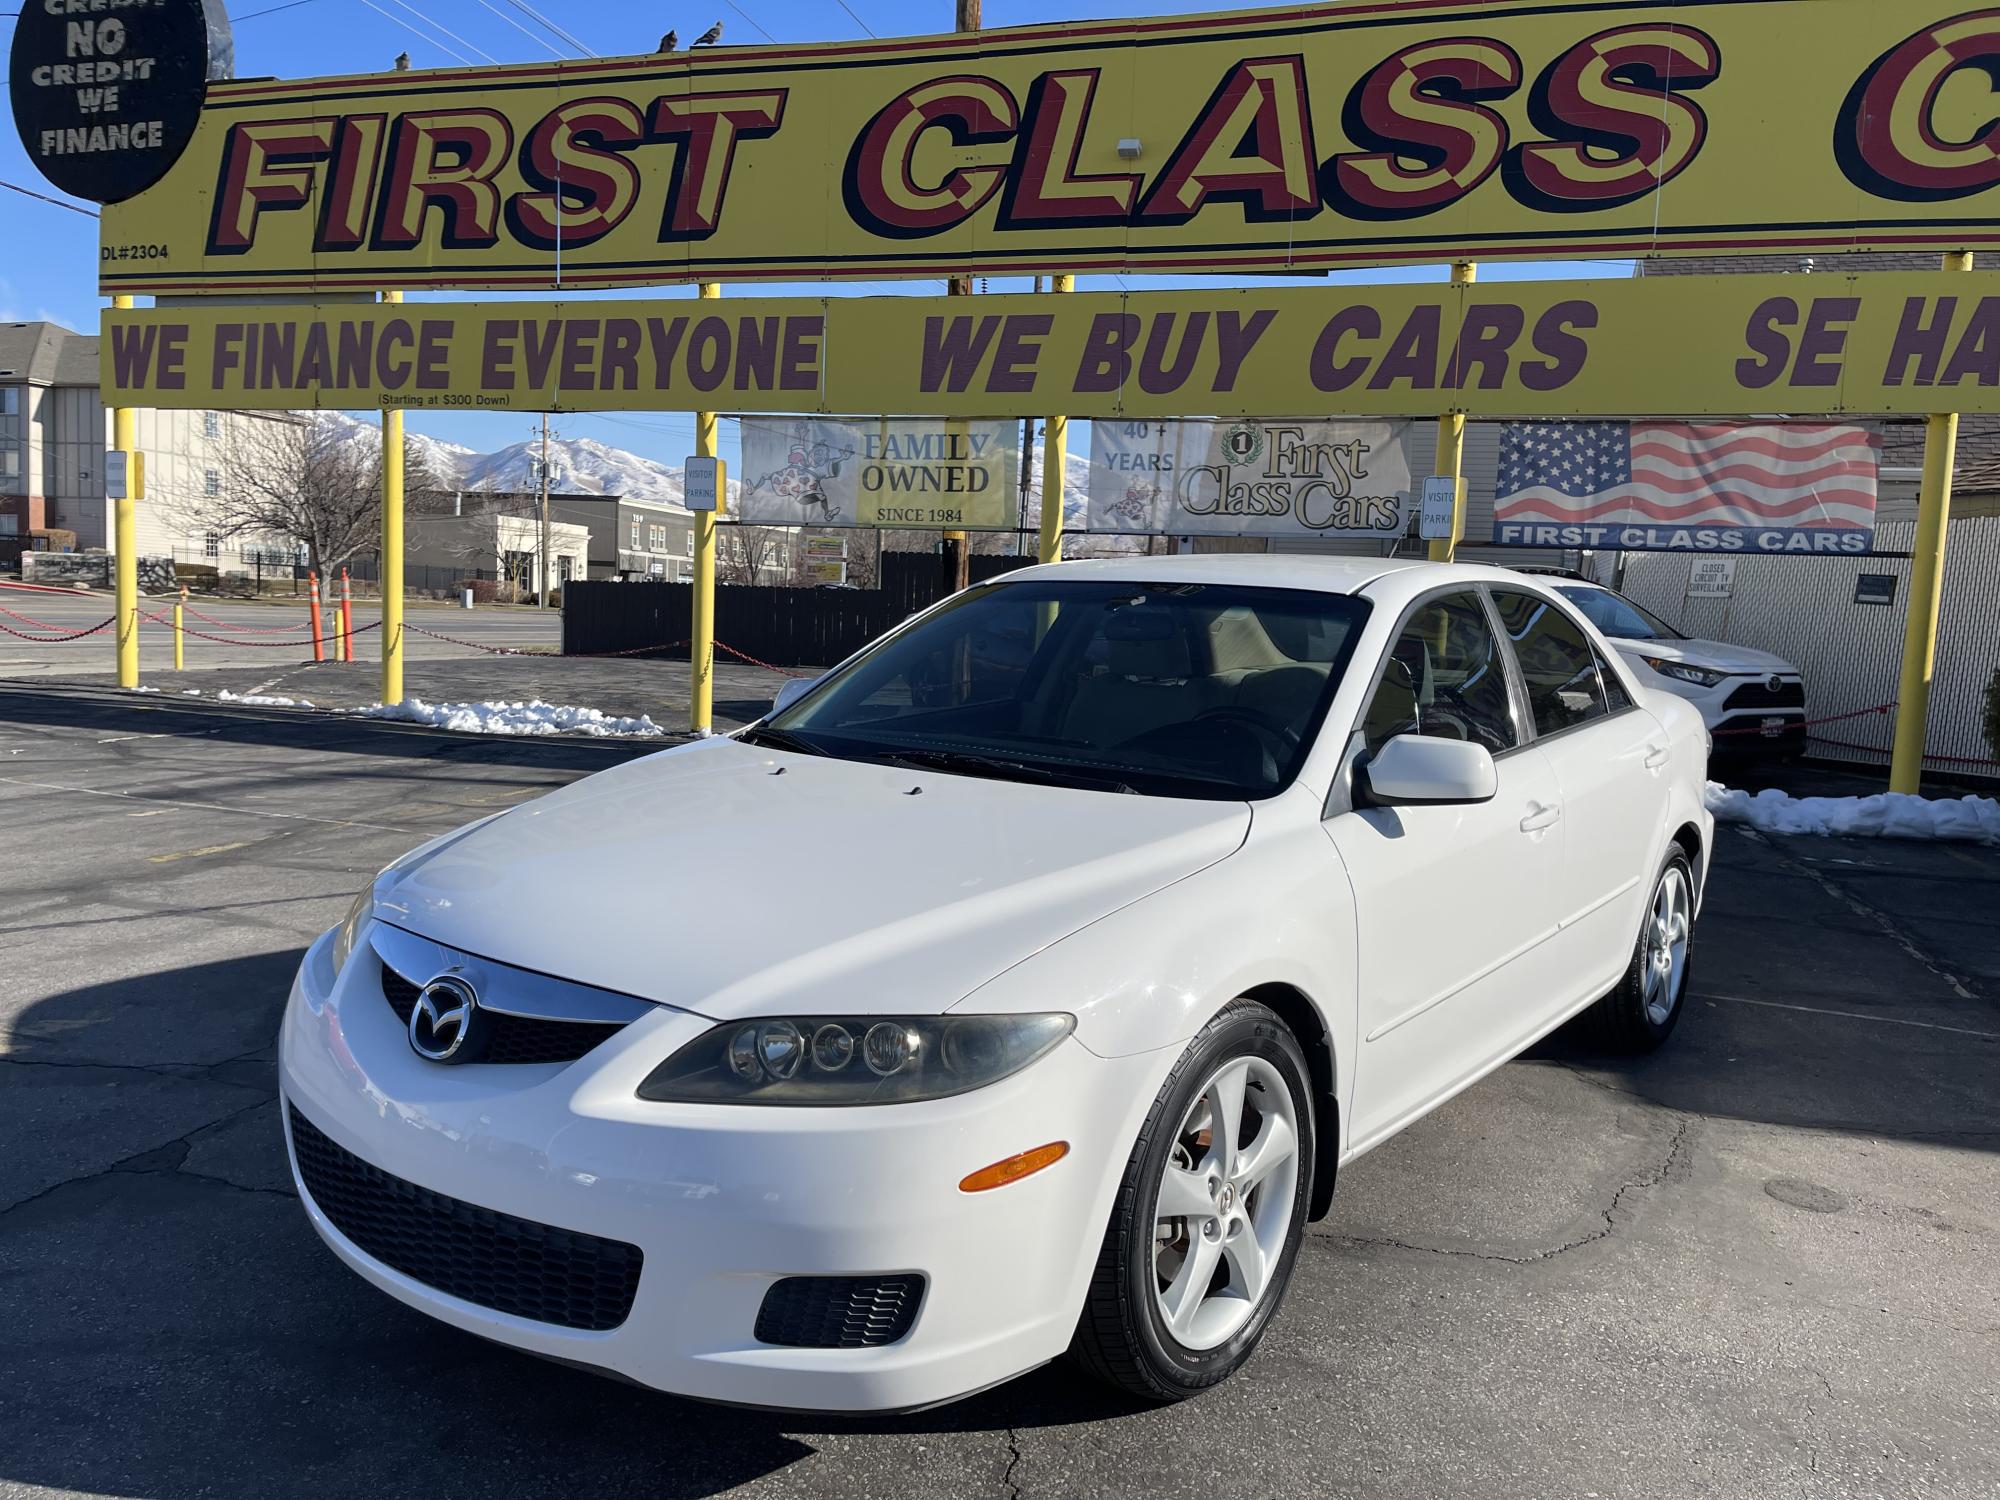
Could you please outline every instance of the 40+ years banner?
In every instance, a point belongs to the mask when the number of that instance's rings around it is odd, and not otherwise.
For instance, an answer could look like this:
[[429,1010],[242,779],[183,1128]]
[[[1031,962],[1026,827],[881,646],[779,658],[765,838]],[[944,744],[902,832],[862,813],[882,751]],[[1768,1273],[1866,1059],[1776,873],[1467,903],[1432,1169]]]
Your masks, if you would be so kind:
[[[1941,0],[1336,0],[1307,7],[1030,26],[975,33],[323,78],[213,82],[189,142],[151,186],[102,213],[100,282],[105,293],[294,292],[440,287],[543,288],[982,273],[1323,269],[1413,262],[2000,245],[2000,131],[1989,80],[2000,75],[2000,10]],[[35,146],[86,154],[99,148],[92,130],[32,132]],[[104,75],[56,61],[36,69],[37,85],[101,84]]]
[[982,530],[1013,530],[1019,527],[1019,423],[1009,421],[949,422],[919,419],[744,418],[741,424],[742,459],[736,519],[751,524]]
[[1216,535],[1398,537],[1406,532],[1412,508],[1412,475],[1406,451],[1408,422],[1290,420],[1093,422],[1087,527],[1092,531],[1174,535]]

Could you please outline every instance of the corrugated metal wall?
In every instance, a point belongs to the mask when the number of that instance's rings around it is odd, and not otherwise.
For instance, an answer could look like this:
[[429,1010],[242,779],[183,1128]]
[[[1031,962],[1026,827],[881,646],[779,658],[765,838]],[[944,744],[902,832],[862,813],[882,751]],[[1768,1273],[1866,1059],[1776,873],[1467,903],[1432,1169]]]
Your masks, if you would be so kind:
[[[1730,600],[1685,598],[1692,557],[1686,555],[1633,554],[1626,571],[1625,592],[1689,634],[1775,651],[1798,665],[1807,685],[1809,718],[1846,713],[1892,702],[1897,698],[1910,565],[1907,560],[1877,556],[1801,558],[1739,557]],[[1964,774],[2000,777],[2000,766],[1976,764],[1995,756],[1982,731],[1984,693],[2000,661],[2000,517],[1975,517],[1955,521],[1951,527],[1927,739],[1927,755],[1960,758],[1934,764]],[[1889,747],[1894,736],[1893,714],[1871,715],[1815,728],[1814,753],[1871,765],[1887,765],[1887,754],[1848,746]],[[1888,608],[1854,603],[1856,577],[1864,573],[1896,575],[1896,602]],[[1882,551],[1908,551],[1915,525],[1907,520],[1882,520],[1875,541]]]

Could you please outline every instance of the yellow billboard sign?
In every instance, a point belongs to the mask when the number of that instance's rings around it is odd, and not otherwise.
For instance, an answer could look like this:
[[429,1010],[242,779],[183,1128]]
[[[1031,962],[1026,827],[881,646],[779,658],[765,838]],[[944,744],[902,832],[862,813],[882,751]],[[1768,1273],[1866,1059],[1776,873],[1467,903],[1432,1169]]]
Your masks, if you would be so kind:
[[1694,7],[1653,0],[1336,0],[1307,8],[1032,26],[966,34],[330,78],[212,83],[191,145],[156,185],[103,211],[101,282],[105,293],[322,292],[438,287],[573,289],[668,282],[936,276],[942,273],[1304,271],[1419,261],[1905,248],[1963,249],[2000,243],[1999,12],[1927,0],[1708,0]]
[[101,378],[106,404],[156,407],[494,409],[533,411],[720,410],[744,413],[882,413],[972,418],[1061,413],[1076,417],[1259,416],[1295,414],[1404,415],[1453,409],[1488,417],[2000,412],[2000,274],[1978,273],[1677,277],[1450,286],[1341,286],[1053,296],[595,301],[162,308],[105,312]]

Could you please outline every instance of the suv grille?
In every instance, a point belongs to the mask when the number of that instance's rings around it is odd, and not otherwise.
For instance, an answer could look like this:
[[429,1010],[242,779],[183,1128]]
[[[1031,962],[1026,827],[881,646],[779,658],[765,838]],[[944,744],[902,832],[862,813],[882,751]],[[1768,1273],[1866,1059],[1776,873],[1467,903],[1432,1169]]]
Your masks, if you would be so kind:
[[790,1277],[775,1282],[762,1301],[753,1336],[762,1343],[794,1347],[829,1348],[860,1348],[891,1344],[904,1337],[912,1328],[923,1297],[925,1278],[919,1274],[858,1277]]
[[[485,1042],[477,1057],[464,1060],[498,1064],[563,1063],[575,1061],[622,1029],[622,1024],[567,1021],[518,1016],[489,1009],[482,1011]],[[384,997],[401,1022],[407,1026],[422,987],[383,963],[381,980]]]
[[1723,707],[1729,709],[1789,708],[1802,709],[1806,703],[1802,681],[1782,681],[1775,690],[1764,680],[1759,679],[1736,688],[1725,701]]
[[344,1150],[307,1121],[294,1106],[290,1111],[292,1141],[301,1179],[311,1199],[342,1234],[369,1255],[401,1273],[449,1295],[513,1316],[575,1329],[601,1331],[618,1327],[630,1315],[644,1255],[638,1246],[529,1221],[442,1195],[395,1177]]

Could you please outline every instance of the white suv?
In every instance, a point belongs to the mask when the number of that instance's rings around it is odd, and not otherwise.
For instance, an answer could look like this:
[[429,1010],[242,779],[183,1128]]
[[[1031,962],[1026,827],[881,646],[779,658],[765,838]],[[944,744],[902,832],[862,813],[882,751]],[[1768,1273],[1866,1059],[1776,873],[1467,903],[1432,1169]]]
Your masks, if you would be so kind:
[[1553,587],[1573,603],[1629,661],[1653,674],[1647,680],[1697,705],[1714,740],[1716,753],[1797,755],[1805,749],[1805,695],[1800,670],[1778,655],[1733,643],[1688,637],[1617,591],[1585,580],[1549,580]]

